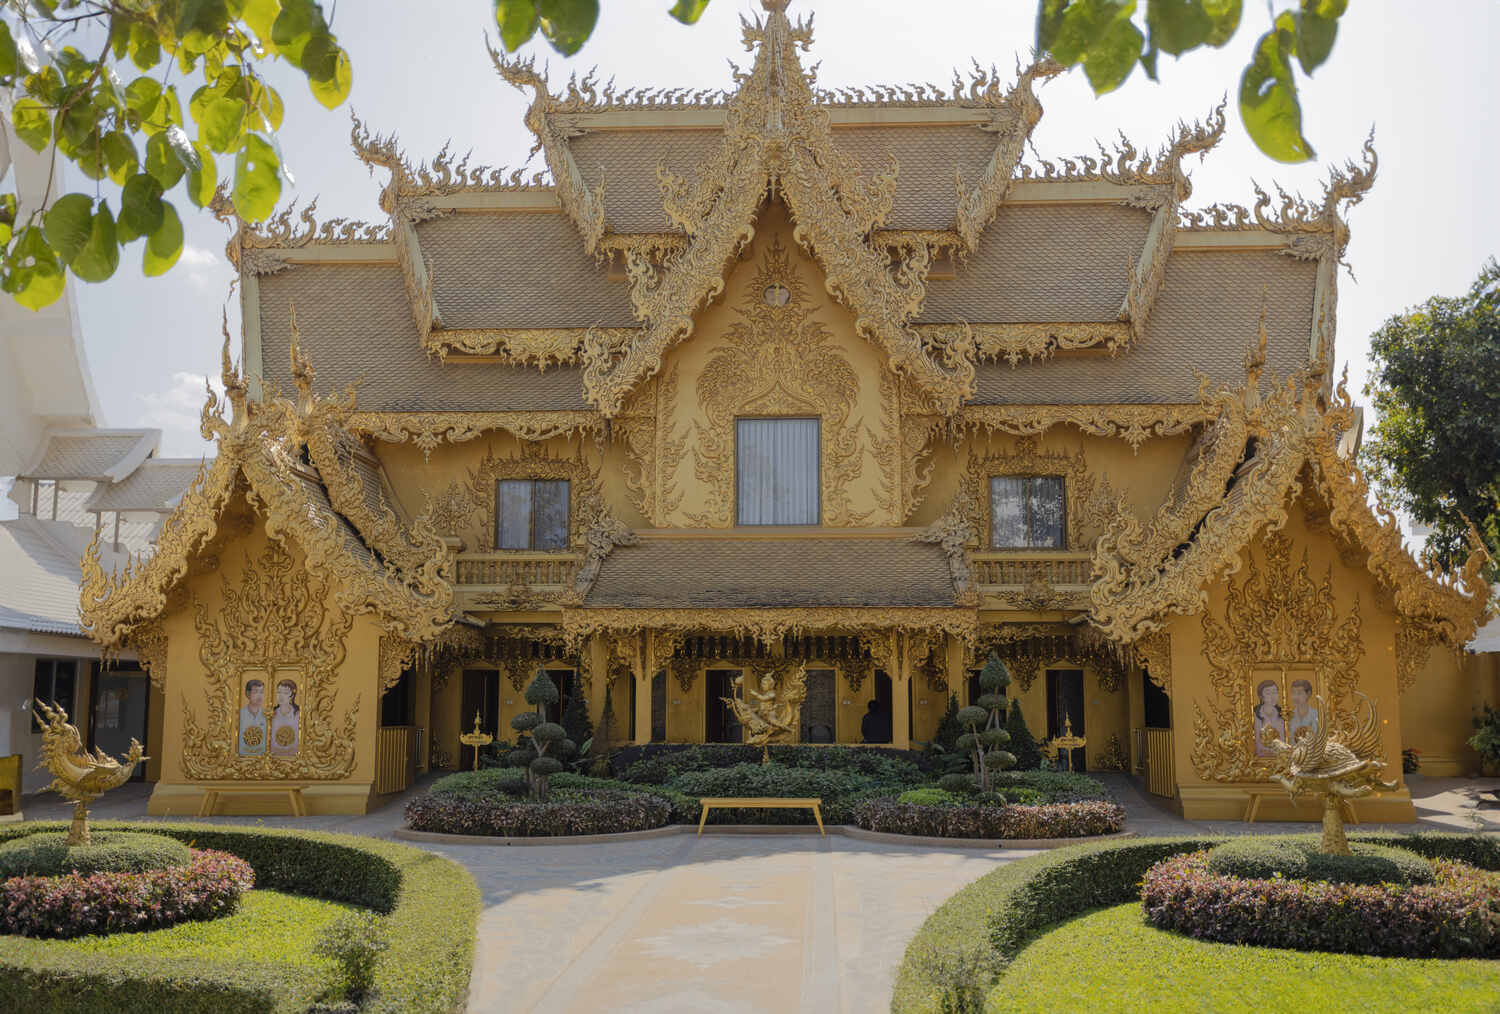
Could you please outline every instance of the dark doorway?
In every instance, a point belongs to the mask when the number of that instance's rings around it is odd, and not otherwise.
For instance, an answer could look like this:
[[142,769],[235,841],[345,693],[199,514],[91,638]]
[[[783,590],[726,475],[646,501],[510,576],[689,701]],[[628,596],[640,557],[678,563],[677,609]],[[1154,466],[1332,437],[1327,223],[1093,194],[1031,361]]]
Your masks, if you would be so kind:
[[632,674],[627,673],[626,678],[629,685],[628,736],[630,742],[636,742],[636,711],[637,681]]
[[[497,740],[509,739],[508,730],[503,733],[497,729],[498,715],[498,692],[499,672],[492,669],[466,669],[463,673],[461,700],[460,725],[461,732],[472,732],[475,714],[479,714],[481,731],[494,735]],[[475,762],[475,748],[461,744],[460,751],[460,768],[466,770],[473,769]]]
[[738,743],[743,741],[743,730],[731,707],[723,701],[735,696],[733,682],[742,672],[736,669],[709,669],[706,674],[706,713],[705,742]]
[[836,675],[833,669],[809,669],[806,673],[807,696],[801,710],[801,741],[805,743],[832,743],[836,741]]
[[651,678],[651,742],[665,742],[667,733],[666,727],[667,695],[665,671],[659,671]]
[[1147,728],[1171,729],[1171,711],[1169,695],[1146,675],[1143,669],[1141,677],[1143,685],[1144,724]]
[[[1048,739],[1062,736],[1069,720],[1074,735],[1082,737],[1086,735],[1084,710],[1083,671],[1079,669],[1050,669],[1046,672],[1048,728]],[[1069,752],[1068,769],[1075,771],[1086,771],[1086,748],[1076,748]]]
[[412,688],[415,676],[412,669],[404,669],[396,685],[381,697],[381,726],[386,727],[411,725],[413,713],[413,693]]
[[[123,663],[117,668],[106,671],[95,669],[91,696],[91,719],[89,726],[88,746],[116,757],[127,755],[132,738],[146,744],[150,685],[148,677],[135,663]],[[133,782],[145,780],[146,764],[139,764],[130,778]]]
[[863,742],[875,744],[888,744],[892,742],[893,724],[893,704],[892,682],[887,673],[878,670],[873,674],[874,686],[874,697],[861,723],[861,738]]

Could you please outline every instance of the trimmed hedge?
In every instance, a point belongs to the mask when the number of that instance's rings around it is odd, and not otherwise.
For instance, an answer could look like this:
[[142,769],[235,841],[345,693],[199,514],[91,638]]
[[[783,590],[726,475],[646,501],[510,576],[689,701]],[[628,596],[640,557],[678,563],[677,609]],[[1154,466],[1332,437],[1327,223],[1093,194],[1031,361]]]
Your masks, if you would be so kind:
[[[911,787],[928,781],[940,767],[940,755],[881,747],[825,745],[771,745],[769,750],[772,763],[781,767],[847,772],[875,779],[887,784]],[[617,777],[629,782],[666,785],[681,774],[761,762],[761,748],[737,744],[650,744],[620,748],[612,755],[611,762]]]
[[1109,800],[1111,796],[1104,784],[1088,775],[1072,772],[1032,771],[1003,771],[992,774],[992,784],[994,789],[1010,798],[1014,789],[1024,789],[1040,793],[1048,803],[1082,802],[1093,800]]
[[1357,842],[1350,844],[1352,855],[1346,856],[1321,853],[1317,842],[1303,838],[1248,838],[1224,843],[1209,850],[1206,867],[1215,874],[1257,880],[1278,877],[1295,880],[1356,884],[1428,884],[1434,879],[1432,864],[1418,855],[1402,849]]
[[621,833],[656,828],[669,823],[673,807],[665,800],[642,792],[553,790],[549,802],[539,803],[498,794],[485,795],[427,792],[407,802],[405,814],[408,825],[412,830],[456,834],[516,837],[538,837]]
[[1085,837],[1116,833],[1124,829],[1125,811],[1117,804],[1101,801],[1038,805],[966,805],[908,803],[887,799],[863,801],[854,807],[853,818],[857,826],[873,831],[905,835],[979,839],[1039,839]]
[[[897,976],[892,1005],[893,1014],[928,1014],[943,1011],[945,993],[951,1008],[955,994],[982,1003],[1006,965],[1032,938],[1057,923],[1087,911],[1137,900],[1145,872],[1159,862],[1181,854],[1208,849],[1227,840],[1220,836],[1128,839],[1075,845],[1007,863],[956,893],[928,918],[909,945]],[[1403,834],[1387,833],[1351,835],[1350,841],[1401,847],[1432,859],[1452,859],[1490,870],[1500,869],[1500,841],[1493,836],[1435,833]]]
[[[696,824],[701,813],[698,799],[666,787],[634,784],[565,772],[550,777],[553,790],[576,790],[593,793],[603,791],[626,792],[654,796],[666,801],[671,809],[670,822]],[[526,796],[524,772],[517,768],[492,768],[449,775],[435,781],[428,791],[432,793],[484,798],[497,793],[516,798]]]
[[1394,957],[1500,958],[1500,876],[1448,860],[1435,861],[1435,882],[1426,884],[1352,883],[1289,879],[1251,879],[1217,873],[1210,868],[1209,852],[1200,851],[1167,859],[1146,872],[1141,894],[1146,921],[1155,927],[1221,943]]
[[0,844],[0,879],[24,876],[58,876],[66,874],[135,873],[188,865],[192,860],[191,850],[179,841],[162,835],[121,832],[101,832],[92,834],[90,844],[69,847],[66,832],[29,835]]
[[[673,778],[668,787],[691,797],[816,797],[822,800],[821,814],[825,824],[843,824],[852,822],[856,807],[865,800],[899,791],[901,786],[848,770],[789,767],[778,764],[764,765],[757,762],[722,768],[686,772]],[[709,824],[812,824],[811,813],[804,809],[731,809],[712,811]]]
[[12,877],[0,883],[0,933],[30,937],[64,939],[88,935],[157,929],[188,921],[213,919],[234,912],[243,894],[254,885],[254,875],[247,862],[226,853],[205,850],[190,852],[190,863],[135,872],[106,872]]
[[[374,995],[361,1009],[364,1014],[449,1014],[461,1008],[467,995],[480,899],[472,877],[452,860],[405,845],[348,835],[179,823],[125,824],[94,823],[95,830],[149,830],[192,845],[237,855],[252,866],[258,887],[359,905],[384,915],[390,946],[377,963]],[[319,997],[290,994],[276,968],[268,963],[182,966],[179,962],[117,958],[99,953],[81,957],[49,951],[47,941],[0,937],[0,998],[29,1014],[80,1014],[108,1009],[113,1014],[202,1014],[304,1014]],[[66,823],[27,823],[0,826],[0,842],[38,831],[65,830]]]

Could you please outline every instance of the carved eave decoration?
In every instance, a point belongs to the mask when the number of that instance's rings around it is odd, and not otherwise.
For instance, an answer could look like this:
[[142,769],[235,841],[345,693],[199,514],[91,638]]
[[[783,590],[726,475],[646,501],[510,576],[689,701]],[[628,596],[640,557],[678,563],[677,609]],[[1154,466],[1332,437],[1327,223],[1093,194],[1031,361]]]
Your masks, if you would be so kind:
[[[1324,404],[1314,372],[1286,379],[1263,398],[1259,390],[1265,342],[1247,358],[1249,376],[1243,390],[1218,394],[1219,422],[1230,440],[1222,452],[1211,448],[1196,463],[1184,497],[1171,497],[1145,525],[1122,508],[1094,551],[1091,622],[1112,637],[1127,644],[1163,627],[1173,615],[1195,615],[1205,606],[1208,586],[1241,568],[1244,548],[1266,531],[1280,530],[1303,492],[1314,494],[1328,509],[1327,525],[1350,559],[1362,558],[1404,620],[1456,646],[1467,642],[1490,612],[1489,588],[1480,575],[1488,556],[1477,536],[1471,538],[1472,552],[1456,574],[1416,560],[1405,550],[1396,518],[1382,508],[1378,513],[1369,506],[1368,485],[1347,450],[1345,436],[1355,424],[1355,410],[1341,381],[1330,404]],[[1233,448],[1240,432],[1254,451],[1235,466],[1227,491],[1212,486],[1220,467],[1214,457]]]
[[221,183],[207,206],[216,218],[230,226],[232,231],[225,249],[227,259],[243,275],[252,277],[282,271],[291,266],[291,259],[295,254],[317,247],[365,247],[381,254],[376,259],[384,259],[392,239],[392,231],[389,225],[336,218],[319,223],[316,217],[316,198],[298,213],[295,202],[262,223],[251,223],[239,217],[228,194],[227,185]]
[[542,410],[536,411],[468,412],[352,412],[343,426],[349,433],[389,443],[413,442],[427,456],[442,443],[460,443],[475,439],[487,433],[497,431],[509,433],[524,441],[537,441],[602,430],[605,421],[598,413],[588,410]]
[[[694,313],[723,290],[726,269],[754,235],[754,220],[762,204],[773,195],[785,201],[797,223],[793,236],[822,263],[829,292],[851,310],[857,332],[884,349],[892,369],[911,379],[940,412],[951,415],[973,391],[972,343],[965,337],[943,343],[925,342],[909,325],[923,301],[932,252],[924,242],[892,261],[891,251],[872,244],[871,235],[889,215],[898,169],[893,163],[867,180],[832,141],[826,110],[818,108],[812,73],[803,70],[795,49],[811,44],[810,23],[790,24],[781,4],[772,6],[765,18],[743,24],[746,47],[756,52],[753,67],[737,77],[739,89],[726,106],[722,146],[686,181],[660,169],[664,213],[687,240],[681,250],[664,254],[630,245],[622,251],[635,314],[645,326],[628,346],[591,333],[584,346],[586,396],[608,417],[619,415],[631,391],[660,371],[666,351],[692,334]],[[508,59],[490,50],[500,76],[535,95],[526,119],[557,180],[559,200],[579,229],[587,251],[597,251],[605,234],[601,188],[588,189],[566,143],[567,119],[531,62]]]
[[[929,638],[936,634],[948,634],[967,643],[973,639],[977,616],[973,609],[928,607],[784,607],[780,608],[712,609],[668,608],[639,609],[617,608],[572,608],[563,610],[561,628],[569,644],[577,644],[587,637],[598,635],[620,636],[652,631],[656,637],[719,631],[751,637],[769,645],[780,641],[784,636],[831,632],[868,635],[876,640],[902,633]],[[872,639],[870,650],[877,653],[878,644]]]
[[1186,434],[1215,416],[1212,407],[1199,404],[1049,404],[1024,405],[965,405],[956,420],[961,429],[1026,436],[1040,435],[1055,427],[1069,426],[1087,435],[1125,440],[1136,453],[1149,440]]
[[[116,651],[138,628],[152,624],[167,610],[170,596],[220,530],[225,510],[235,495],[242,492],[275,542],[290,542],[303,552],[306,568],[329,578],[337,604],[347,616],[376,611],[388,632],[414,641],[430,640],[452,622],[452,562],[439,536],[423,518],[406,529],[387,506],[381,512],[361,502],[363,487],[340,456],[336,427],[355,404],[352,389],[335,398],[317,399],[311,393],[312,374],[294,341],[291,366],[299,387],[297,399],[273,395],[260,402],[248,399],[246,381],[230,360],[227,330],[223,358],[223,381],[231,416],[226,420],[220,399],[210,390],[200,421],[204,439],[217,439],[218,455],[204,468],[163,524],[154,553],[109,576],[101,570],[98,532],[84,557],[80,605],[81,627],[108,652]],[[322,443],[326,478],[301,460]],[[322,504],[308,492],[321,485],[330,503]],[[336,512],[341,502],[352,516],[348,522]],[[354,517],[365,523],[365,534],[356,531]]]

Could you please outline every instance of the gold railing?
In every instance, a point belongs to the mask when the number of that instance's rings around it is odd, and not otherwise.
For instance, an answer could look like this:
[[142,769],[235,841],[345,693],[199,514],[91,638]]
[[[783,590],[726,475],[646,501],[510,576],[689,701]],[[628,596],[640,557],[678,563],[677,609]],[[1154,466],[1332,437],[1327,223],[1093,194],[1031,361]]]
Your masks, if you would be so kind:
[[1175,797],[1176,793],[1175,771],[1173,757],[1172,731],[1168,729],[1149,728],[1145,729],[1147,790],[1153,794],[1168,797]]
[[985,588],[1025,588],[1039,578],[1055,588],[1066,589],[1087,588],[1092,582],[1092,554],[1087,551],[1043,550],[1018,550],[1014,551],[984,551],[972,553],[971,560],[975,584]]
[[417,763],[424,737],[422,728],[414,726],[388,726],[377,729],[376,774],[376,793],[383,794],[405,791],[415,780]]
[[505,552],[462,553],[457,556],[457,584],[462,587],[476,586],[495,587],[523,585],[528,586],[566,586],[572,584],[582,559],[579,554],[509,551]]

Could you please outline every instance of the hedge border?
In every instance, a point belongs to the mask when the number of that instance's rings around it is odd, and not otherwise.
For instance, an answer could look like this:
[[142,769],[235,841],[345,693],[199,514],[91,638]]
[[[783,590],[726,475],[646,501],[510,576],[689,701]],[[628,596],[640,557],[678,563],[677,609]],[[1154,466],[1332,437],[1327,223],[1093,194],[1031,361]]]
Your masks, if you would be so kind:
[[[950,897],[923,924],[907,948],[897,975],[891,1007],[893,1014],[931,1014],[941,1010],[941,985],[932,978],[933,965],[971,958],[991,988],[1007,965],[1026,944],[1051,926],[1084,912],[1137,899],[1145,871],[1160,860],[1224,843],[1228,836],[1181,836],[1084,843],[1013,861],[982,877]],[[1500,869],[1500,837],[1455,833],[1370,833],[1350,836],[1350,840],[1401,847],[1429,858],[1457,859],[1485,869]]]
[[[99,830],[147,830],[182,840],[195,847],[227,852],[246,860],[255,871],[257,887],[364,906],[386,916],[389,948],[379,956],[375,976],[376,996],[361,1009],[363,1014],[452,1014],[463,1009],[467,1000],[480,902],[478,887],[464,868],[446,857],[398,843],[336,833],[167,822],[100,822],[92,825]],[[199,965],[188,969],[173,961],[47,954],[46,942],[0,937],[0,994],[31,1014],[71,1014],[101,1010],[155,1014],[303,1014],[315,997],[288,995],[274,969],[260,965]],[[60,821],[0,825],[0,841],[68,827]]]

